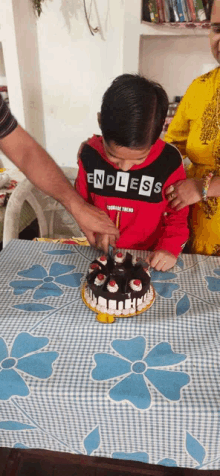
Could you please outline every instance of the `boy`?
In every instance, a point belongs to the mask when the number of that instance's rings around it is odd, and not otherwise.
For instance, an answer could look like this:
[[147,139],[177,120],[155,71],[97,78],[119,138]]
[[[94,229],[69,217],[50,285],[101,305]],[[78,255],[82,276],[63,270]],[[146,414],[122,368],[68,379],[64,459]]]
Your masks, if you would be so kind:
[[[180,153],[175,147],[159,139],[168,109],[168,98],[166,93],[160,85],[138,75],[125,74],[116,78],[104,94],[99,119],[102,136],[93,136],[82,149],[79,160],[79,168],[76,184],[77,191],[86,201],[105,211],[120,230],[120,237],[115,244],[119,248],[153,250],[147,259],[151,266],[158,270],[165,271],[173,267],[182,248],[188,237],[187,217],[188,213],[187,207],[177,212],[170,208],[164,193],[166,188],[179,180],[185,179],[185,174]],[[106,248],[109,243],[115,245],[114,238],[106,234],[103,229],[103,234],[97,234],[96,241],[98,248]]]

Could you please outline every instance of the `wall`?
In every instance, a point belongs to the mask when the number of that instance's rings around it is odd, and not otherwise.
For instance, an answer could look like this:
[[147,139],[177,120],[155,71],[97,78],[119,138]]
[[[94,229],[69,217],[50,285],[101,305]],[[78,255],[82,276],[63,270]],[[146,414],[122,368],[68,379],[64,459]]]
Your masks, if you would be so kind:
[[[82,0],[47,0],[43,6],[43,12],[37,23],[39,61],[41,80],[41,85],[44,113],[44,121],[47,150],[60,165],[75,166],[77,151],[80,143],[94,133],[99,133],[96,116],[99,110],[103,93],[113,79],[122,72],[123,25],[124,21],[124,0],[92,0],[91,22],[93,27],[100,26],[105,39],[97,32],[93,37],[89,31],[85,18]],[[91,5],[91,1],[86,0],[87,6]],[[97,6],[98,18],[95,6]]]
[[[139,50],[140,30],[146,25],[140,25],[141,7],[141,0],[85,0],[88,10],[91,4],[91,25],[100,27],[100,32],[92,36],[89,31],[83,8],[83,0],[45,0],[43,4],[43,12],[39,20],[35,18],[32,9],[31,0],[0,0],[0,40],[2,44],[11,108],[18,120],[48,151],[60,165],[75,166],[78,148],[82,141],[94,133],[99,133],[96,115],[100,108],[102,95],[113,79],[124,72],[137,72],[139,67]],[[188,36],[150,36],[141,38],[140,57],[140,71],[163,84],[172,101],[174,95],[182,95],[193,78],[216,65],[209,50],[209,41],[207,36],[192,35]],[[0,64],[2,55],[0,51]]]
[[[37,141],[43,145],[45,144],[43,111],[39,65],[38,44],[37,38],[36,17],[34,14],[31,0],[24,0],[20,1],[14,0],[0,0],[0,42],[1,48],[0,55],[0,79],[1,84],[6,83],[8,87],[9,98],[11,110],[21,126],[27,129],[29,133],[35,137]],[[1,160],[4,166],[8,167],[12,167],[12,163],[0,152]],[[1,77],[5,73],[6,79]]]
[[0,45],[0,85],[6,85],[5,67],[4,63],[3,50],[1,42]]
[[200,75],[217,66],[217,64],[210,52],[209,41],[208,36],[198,36],[194,35],[181,37],[165,36],[143,37],[141,41],[140,50],[140,69],[141,73],[152,79],[161,83],[167,92],[170,100],[172,101],[174,96],[178,95],[182,96],[193,79]]

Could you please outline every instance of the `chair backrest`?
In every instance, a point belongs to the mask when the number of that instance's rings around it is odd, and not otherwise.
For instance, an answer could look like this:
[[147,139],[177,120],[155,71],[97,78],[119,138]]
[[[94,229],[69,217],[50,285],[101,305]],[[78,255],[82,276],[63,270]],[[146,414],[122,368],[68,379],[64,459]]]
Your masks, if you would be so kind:
[[[22,216],[22,212],[25,208],[24,206],[27,202],[33,210],[33,218],[36,217],[38,221],[40,237],[55,238],[69,238],[73,236],[81,237],[83,234],[73,216],[68,213],[63,206],[52,198],[46,195],[36,188],[28,179],[25,179],[21,182],[20,182],[12,193],[7,205],[4,219],[3,238],[3,248],[11,240],[19,237],[20,223]],[[68,167],[64,167],[62,170],[73,185],[77,174],[77,169]]]

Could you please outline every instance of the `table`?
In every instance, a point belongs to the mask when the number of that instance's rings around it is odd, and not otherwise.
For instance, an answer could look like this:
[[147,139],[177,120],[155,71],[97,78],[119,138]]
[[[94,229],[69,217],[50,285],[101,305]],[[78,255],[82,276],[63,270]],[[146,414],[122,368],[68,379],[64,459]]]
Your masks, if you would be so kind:
[[154,304],[146,313],[129,319],[117,319],[113,325],[103,325],[96,321],[94,313],[87,308],[80,298],[80,289],[91,260],[98,256],[98,252],[88,247],[12,240],[0,254],[1,308],[0,337],[0,445],[11,448],[35,448],[76,454],[125,460],[132,460],[158,465],[209,470],[220,470],[220,440],[219,421],[220,399],[219,355],[220,283],[220,259],[216,257],[182,255],[177,264],[169,273],[152,272],[152,280],[157,296]]
[[0,476],[87,476],[220,476],[220,470],[204,470],[170,467],[148,464],[130,460],[121,460],[109,458],[81,455],[37,449],[0,448]]

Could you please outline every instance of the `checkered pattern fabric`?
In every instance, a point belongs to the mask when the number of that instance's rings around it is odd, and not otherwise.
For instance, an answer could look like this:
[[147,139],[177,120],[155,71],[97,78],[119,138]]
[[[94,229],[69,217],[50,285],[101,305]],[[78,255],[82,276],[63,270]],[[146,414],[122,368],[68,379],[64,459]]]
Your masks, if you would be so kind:
[[166,273],[152,272],[152,283],[156,292],[156,300],[149,310],[133,318],[116,319],[113,325],[101,324],[95,319],[95,315],[81,300],[81,289],[90,263],[99,253],[89,247],[75,246],[55,243],[33,242],[14,240],[0,254],[1,305],[0,334],[0,445],[8,447],[39,448],[57,451],[142,461],[162,465],[207,469],[220,469],[220,381],[219,377],[220,267],[220,258],[197,255],[182,255],[173,269]]

